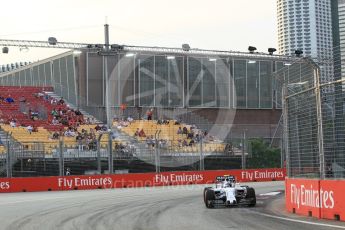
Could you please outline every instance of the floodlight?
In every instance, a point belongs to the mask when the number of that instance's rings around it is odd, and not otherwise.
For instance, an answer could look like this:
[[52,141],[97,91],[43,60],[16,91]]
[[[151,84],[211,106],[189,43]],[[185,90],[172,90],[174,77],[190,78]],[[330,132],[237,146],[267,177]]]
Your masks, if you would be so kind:
[[56,45],[57,43],[57,39],[54,37],[49,37],[48,40],[49,45]]
[[297,57],[300,57],[303,53],[303,51],[301,50],[295,50],[295,53]]
[[252,46],[250,46],[249,45],[248,50],[250,53],[254,53],[255,50],[257,50],[257,48]]
[[274,48],[268,48],[268,52],[270,55],[274,55],[272,54],[277,50]]
[[185,51],[190,51],[190,45],[188,44],[182,44],[182,50]]

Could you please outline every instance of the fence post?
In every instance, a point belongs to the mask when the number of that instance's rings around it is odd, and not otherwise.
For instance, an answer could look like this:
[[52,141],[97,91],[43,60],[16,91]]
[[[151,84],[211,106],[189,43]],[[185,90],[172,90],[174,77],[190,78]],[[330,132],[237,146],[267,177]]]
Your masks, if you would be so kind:
[[108,158],[108,168],[109,174],[113,174],[113,161],[112,144],[112,133],[110,129],[108,131],[108,155],[109,153]]
[[160,173],[160,157],[159,148],[160,148],[158,139],[156,138],[159,138],[159,133],[160,135],[161,130],[157,130],[155,134],[155,163],[156,173]]
[[200,157],[199,166],[199,170],[202,171],[205,169],[204,166],[204,161],[203,146],[203,137],[204,136],[200,135]]
[[101,148],[100,137],[97,141],[97,170],[100,175],[102,171],[101,170],[101,154],[100,150],[101,152]]
[[320,77],[319,70],[317,67],[314,71],[314,78],[315,84],[314,82],[315,90],[316,109],[317,117],[317,134],[319,153],[319,167],[320,179],[324,179],[325,177],[325,167],[324,150],[324,146],[323,142],[324,138],[323,133],[323,127],[322,110],[322,106],[320,88]]
[[12,177],[12,167],[11,160],[12,162],[10,151],[10,141],[8,136],[7,139],[7,145],[6,160],[6,166],[7,176],[8,178]]
[[64,174],[64,154],[63,145],[64,143],[62,138],[60,138],[59,141],[59,176],[64,176],[65,172]]
[[246,159],[245,154],[246,138],[246,133],[244,129],[243,133],[242,148],[242,169],[245,169],[246,167]]

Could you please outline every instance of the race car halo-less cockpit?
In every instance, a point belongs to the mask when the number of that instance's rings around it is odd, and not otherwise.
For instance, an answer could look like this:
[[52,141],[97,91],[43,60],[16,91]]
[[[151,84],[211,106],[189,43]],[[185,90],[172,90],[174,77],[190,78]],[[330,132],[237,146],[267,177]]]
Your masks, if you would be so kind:
[[216,183],[214,187],[206,187],[203,194],[204,196],[204,201],[207,208],[212,208],[218,204],[223,204],[228,207],[241,204],[251,206],[256,206],[256,199],[255,192],[254,188],[236,183],[235,176],[216,176]]

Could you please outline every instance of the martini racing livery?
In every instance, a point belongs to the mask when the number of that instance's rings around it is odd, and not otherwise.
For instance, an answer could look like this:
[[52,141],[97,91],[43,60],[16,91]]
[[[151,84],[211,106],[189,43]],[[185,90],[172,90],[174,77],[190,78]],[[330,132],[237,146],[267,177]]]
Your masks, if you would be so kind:
[[236,183],[235,176],[216,176],[216,183],[214,187],[206,187],[203,194],[204,196],[204,201],[207,208],[211,208],[215,207],[215,205],[219,204],[223,204],[228,207],[239,205],[244,204],[242,205],[255,206],[256,204],[256,197],[254,188]]

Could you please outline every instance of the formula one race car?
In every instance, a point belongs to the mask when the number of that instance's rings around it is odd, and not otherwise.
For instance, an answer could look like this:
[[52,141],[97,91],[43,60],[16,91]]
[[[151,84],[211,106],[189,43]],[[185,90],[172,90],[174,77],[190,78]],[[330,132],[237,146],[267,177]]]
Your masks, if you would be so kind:
[[214,187],[206,187],[203,194],[204,196],[204,201],[207,208],[212,208],[216,205],[221,204],[219,205],[223,204],[228,207],[238,205],[247,205],[252,207],[256,205],[256,197],[254,188],[236,183],[235,176],[216,176],[216,183]]

